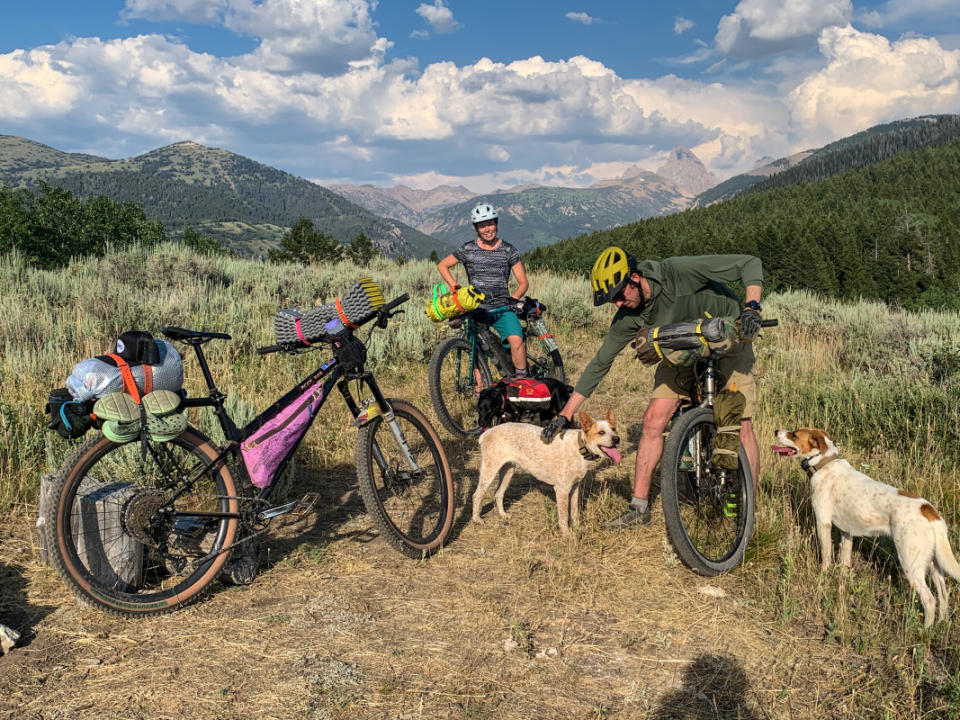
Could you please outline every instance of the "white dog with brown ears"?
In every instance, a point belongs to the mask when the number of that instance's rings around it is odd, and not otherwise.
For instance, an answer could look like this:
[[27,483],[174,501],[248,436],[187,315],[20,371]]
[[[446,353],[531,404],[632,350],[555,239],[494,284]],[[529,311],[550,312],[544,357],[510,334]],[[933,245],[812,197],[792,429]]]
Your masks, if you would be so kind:
[[582,429],[568,429],[552,443],[546,444],[540,440],[542,427],[524,423],[508,423],[497,425],[484,432],[479,439],[481,454],[479,484],[473,496],[472,520],[481,523],[480,510],[484,494],[500,479],[495,495],[496,507],[501,517],[508,520],[509,514],[504,510],[503,500],[516,468],[521,468],[543,482],[555,486],[560,534],[568,536],[570,524],[576,525],[579,518],[579,490],[581,481],[596,462],[606,456],[619,463],[622,457],[617,448],[620,438],[616,431],[613,411],[608,409],[605,420],[595,421],[583,411],[577,415]]
[[889,536],[893,540],[905,575],[919,597],[924,609],[926,628],[933,624],[937,604],[926,583],[927,571],[932,575],[939,602],[939,620],[945,620],[949,611],[944,572],[960,582],[960,568],[950,547],[946,524],[933,506],[921,497],[876,481],[854,469],[847,461],[839,457],[837,448],[827,433],[816,428],[801,428],[793,431],[775,430],[777,444],[770,448],[778,455],[796,457],[809,475],[812,489],[812,505],[815,515],[821,554],[821,569],[826,571],[832,560],[831,524],[841,531],[840,559],[845,568],[851,565],[852,538],[856,536]]

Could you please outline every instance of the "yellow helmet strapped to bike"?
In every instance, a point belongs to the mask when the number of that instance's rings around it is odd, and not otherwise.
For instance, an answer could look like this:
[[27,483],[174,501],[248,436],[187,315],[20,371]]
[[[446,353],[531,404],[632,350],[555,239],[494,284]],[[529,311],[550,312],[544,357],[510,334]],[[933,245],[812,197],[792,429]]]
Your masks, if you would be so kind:
[[594,305],[599,306],[613,300],[630,278],[630,274],[637,270],[637,262],[634,257],[619,247],[611,246],[604,250],[597,259],[591,271],[591,284],[593,292]]

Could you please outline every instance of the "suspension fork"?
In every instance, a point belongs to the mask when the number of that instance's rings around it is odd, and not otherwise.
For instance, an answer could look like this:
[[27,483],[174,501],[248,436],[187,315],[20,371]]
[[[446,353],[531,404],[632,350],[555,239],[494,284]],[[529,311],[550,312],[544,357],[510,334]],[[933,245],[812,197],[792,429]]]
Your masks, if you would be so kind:
[[[362,413],[369,413],[369,405],[376,405],[377,411],[388,425],[396,440],[409,469],[413,472],[419,472],[420,468],[411,451],[402,430],[388,401],[383,394],[371,372],[365,371],[357,378],[371,390],[372,397],[366,407],[361,408],[354,399],[350,391],[347,377],[343,378],[336,384],[354,418],[359,419]],[[389,465],[374,436],[372,450],[375,461],[382,471],[386,472]]]

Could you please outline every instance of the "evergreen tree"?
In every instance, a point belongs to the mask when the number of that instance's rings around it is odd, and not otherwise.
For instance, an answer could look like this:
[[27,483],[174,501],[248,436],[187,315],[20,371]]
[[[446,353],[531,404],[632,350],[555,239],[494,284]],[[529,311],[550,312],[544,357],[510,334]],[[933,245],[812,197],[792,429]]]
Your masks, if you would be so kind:
[[350,243],[345,252],[346,259],[361,267],[365,267],[374,258],[380,254],[373,242],[366,234],[361,231]]
[[279,249],[272,249],[268,251],[268,259],[272,262],[292,262],[306,265],[337,262],[343,257],[343,248],[334,238],[314,229],[312,220],[301,216],[291,229],[285,233],[281,241]]

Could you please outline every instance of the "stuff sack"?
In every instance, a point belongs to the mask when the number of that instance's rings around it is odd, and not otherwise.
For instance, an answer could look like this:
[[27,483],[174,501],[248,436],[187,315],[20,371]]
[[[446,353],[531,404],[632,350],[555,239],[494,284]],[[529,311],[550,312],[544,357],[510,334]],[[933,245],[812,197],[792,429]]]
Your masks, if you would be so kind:
[[273,481],[275,472],[293,451],[309,428],[324,398],[322,383],[315,383],[299,394],[292,397],[286,396],[274,406],[277,410],[240,443],[241,455],[251,481],[255,486],[262,489],[268,487]]
[[501,381],[505,387],[505,400],[521,410],[536,411],[550,410],[551,398],[551,391],[549,386],[540,380],[528,377],[526,378],[509,378]]
[[714,420],[717,427],[717,433],[713,441],[712,452],[710,463],[716,467],[732,471],[737,469],[739,464],[738,452],[740,444],[740,436],[741,422],[746,404],[746,399],[743,393],[738,390],[734,382],[729,387],[717,393],[714,403]]
[[709,318],[642,329],[630,345],[636,350],[636,358],[648,366],[662,361],[671,366],[689,366],[694,364],[696,360],[711,355],[721,355],[730,351],[736,345],[736,329],[734,323],[724,318]]
[[478,291],[471,285],[461,287],[456,290],[448,292],[445,284],[439,283],[433,286],[432,300],[425,306],[425,311],[429,319],[434,322],[440,322],[445,319],[451,319],[459,317],[478,308],[480,304],[485,298],[484,293]]
[[[150,359],[157,359],[156,363],[142,362],[135,364],[124,356],[126,345],[117,354],[128,362],[135,382],[140,392],[145,394],[155,390],[167,390],[179,392],[183,384],[183,367],[180,355],[172,344],[164,340],[153,340],[152,345],[156,352]],[[66,385],[73,398],[79,401],[94,400],[111,393],[125,390],[121,371],[116,360],[107,355],[87,359],[75,365],[71,374],[67,379]]]

